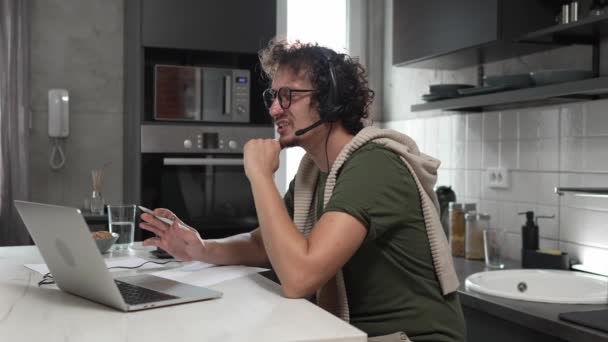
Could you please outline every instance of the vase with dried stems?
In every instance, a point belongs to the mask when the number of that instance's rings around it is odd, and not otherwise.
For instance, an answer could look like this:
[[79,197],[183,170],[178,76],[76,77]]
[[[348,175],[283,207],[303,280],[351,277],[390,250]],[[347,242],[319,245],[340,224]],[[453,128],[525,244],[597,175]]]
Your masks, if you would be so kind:
[[90,203],[90,209],[92,214],[97,215],[103,215],[104,211],[104,200],[102,195],[103,177],[104,176],[103,169],[97,170],[92,170],[92,189],[93,187]]

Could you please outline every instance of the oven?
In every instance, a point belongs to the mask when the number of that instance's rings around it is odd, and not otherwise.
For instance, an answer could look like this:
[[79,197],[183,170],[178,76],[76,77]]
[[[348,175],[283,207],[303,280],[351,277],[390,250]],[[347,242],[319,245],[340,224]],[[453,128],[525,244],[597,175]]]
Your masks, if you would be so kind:
[[[251,189],[243,167],[243,146],[251,138],[272,138],[274,134],[273,127],[249,125],[237,126],[204,126],[148,124],[142,125],[141,134],[141,201],[143,206],[150,208],[168,208],[187,224],[197,229],[203,238],[218,238],[249,231],[257,227],[258,223]],[[147,232],[140,230],[140,239],[152,236]]]

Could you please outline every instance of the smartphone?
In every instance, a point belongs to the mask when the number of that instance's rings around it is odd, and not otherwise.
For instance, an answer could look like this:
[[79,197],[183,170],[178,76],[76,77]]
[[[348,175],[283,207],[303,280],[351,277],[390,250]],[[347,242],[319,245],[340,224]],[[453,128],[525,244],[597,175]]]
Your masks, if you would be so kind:
[[156,215],[153,211],[147,208],[142,206],[137,206],[141,209],[140,210],[153,216],[164,223],[170,225],[172,225],[174,221],[171,220],[167,218]]

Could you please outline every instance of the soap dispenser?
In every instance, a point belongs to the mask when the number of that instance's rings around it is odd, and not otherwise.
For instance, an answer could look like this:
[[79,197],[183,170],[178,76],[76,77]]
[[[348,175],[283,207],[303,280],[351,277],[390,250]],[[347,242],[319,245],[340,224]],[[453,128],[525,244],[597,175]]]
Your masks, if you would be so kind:
[[534,211],[527,211],[523,213],[518,213],[521,215],[525,214],[526,218],[526,222],[522,227],[521,236],[522,234],[522,261],[524,260],[523,255],[524,250],[539,250],[539,230],[538,226],[534,221]]
[[556,216],[537,216],[535,221],[534,212],[532,211],[527,211],[518,214],[526,216],[526,221],[522,228],[521,234],[522,236],[522,242],[521,259],[523,268],[559,269],[569,269],[569,258],[567,253],[549,250],[539,250],[539,227],[536,221],[540,218],[553,218]]

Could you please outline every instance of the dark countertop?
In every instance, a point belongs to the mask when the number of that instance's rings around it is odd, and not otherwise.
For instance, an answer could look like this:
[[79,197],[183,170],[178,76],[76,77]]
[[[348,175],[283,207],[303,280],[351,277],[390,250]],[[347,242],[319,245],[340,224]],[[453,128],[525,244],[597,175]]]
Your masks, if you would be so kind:
[[[487,270],[483,262],[468,260],[455,256],[454,261],[455,269],[461,284],[459,290],[462,305],[526,327],[531,329],[569,341],[587,341],[608,342],[608,334],[592,329],[560,320],[557,314],[565,312],[608,309],[608,305],[596,305],[554,304],[514,300],[477,293],[465,290],[465,279],[471,274]],[[520,264],[513,262],[506,262],[506,269],[513,269],[521,268]]]

